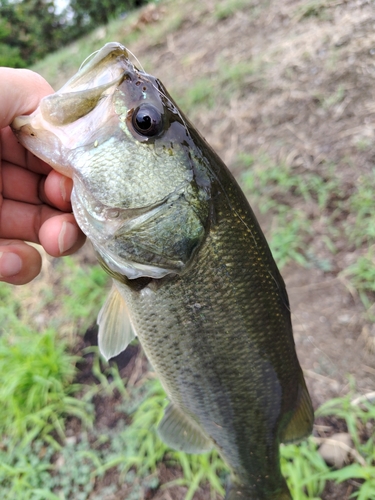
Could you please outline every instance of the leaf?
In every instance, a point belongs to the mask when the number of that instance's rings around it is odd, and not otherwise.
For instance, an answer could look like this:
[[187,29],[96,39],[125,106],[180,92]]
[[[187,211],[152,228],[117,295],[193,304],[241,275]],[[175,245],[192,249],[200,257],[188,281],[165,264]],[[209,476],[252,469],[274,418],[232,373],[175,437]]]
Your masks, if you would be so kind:
[[364,467],[359,464],[352,464],[340,470],[335,471],[331,471],[327,476],[329,476],[329,479],[336,479],[339,483],[352,478],[363,479],[369,479],[375,476],[375,467],[372,466]]

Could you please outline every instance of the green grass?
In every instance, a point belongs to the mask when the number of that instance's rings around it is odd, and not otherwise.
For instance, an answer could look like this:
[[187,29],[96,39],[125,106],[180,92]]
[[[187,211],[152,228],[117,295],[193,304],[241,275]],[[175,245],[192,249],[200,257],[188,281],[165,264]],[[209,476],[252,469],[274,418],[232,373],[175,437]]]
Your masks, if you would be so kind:
[[75,365],[78,359],[67,352],[66,346],[63,340],[58,338],[56,332],[52,329],[41,332],[33,331],[19,321],[9,305],[0,307],[2,322],[0,345],[0,432],[16,441],[21,440],[30,441],[40,436],[52,440],[51,433],[57,433],[60,439],[64,440],[64,419],[69,415],[74,415],[89,425],[92,421],[91,408],[83,401],[74,397],[82,388],[73,382],[76,371]]
[[293,500],[319,499],[325,485],[329,468],[324,461],[317,450],[317,446],[312,438],[310,438],[298,445],[289,445],[281,447],[281,466],[282,472],[287,481],[287,483],[292,494]]
[[[375,295],[375,226],[374,222],[375,204],[374,192],[375,186],[375,172],[373,169],[369,174],[360,176],[357,180],[356,184],[347,202],[346,210],[350,214],[345,225],[345,233],[348,243],[363,250],[357,259],[341,272],[341,276],[353,295],[358,294],[365,308],[369,313],[372,309]],[[371,321],[375,321],[375,316],[371,313],[368,317]]]
[[247,15],[251,15],[254,18],[261,9],[268,5],[268,1],[264,0],[261,7],[258,2],[254,2],[254,4],[248,0],[228,0],[224,2],[216,2],[214,10],[214,14],[217,20],[223,20],[228,18],[232,16],[237,12],[241,10],[247,10]]
[[59,270],[63,276],[62,283],[63,289],[61,290],[63,303],[64,314],[74,320],[77,330],[83,332],[92,324],[104,302],[109,289],[110,278],[101,267],[99,264],[91,266],[80,266],[72,257],[66,257],[59,265]]
[[[260,81],[263,79],[263,72],[266,65],[260,59],[256,59],[248,61],[240,61],[235,63],[230,59],[218,56],[214,67],[198,78],[191,84],[185,88],[179,88],[171,89],[172,94],[183,111],[193,117],[204,109],[211,109],[220,102],[223,106],[231,101],[235,96],[239,97],[246,87],[253,84],[253,80]],[[186,65],[192,64],[187,60]]]
[[324,20],[329,20],[329,15],[327,10],[330,6],[330,0],[310,0],[305,2],[303,6],[298,7],[296,10],[296,17],[299,21],[305,18],[315,17]]
[[354,220],[352,224],[348,225],[347,230],[347,235],[350,243],[354,243],[358,247],[359,247],[365,244],[371,244],[375,243],[375,226],[374,222],[375,204],[374,189],[375,191],[375,170],[372,170],[369,174],[360,176],[356,181],[356,184],[353,192],[350,197],[348,205],[348,211],[353,214]]
[[53,447],[47,447],[43,441],[37,439],[23,446],[9,446],[7,440],[3,438],[2,448],[0,450],[0,495],[3,500],[46,500],[48,499],[59,500],[51,491],[51,471],[53,467],[51,461],[54,451]]
[[342,468],[337,470],[328,466],[318,452],[318,445],[324,438],[317,440],[312,436],[299,445],[289,445],[281,448],[281,459],[282,471],[286,478],[294,500],[320,499],[327,481],[338,482],[356,479],[357,487],[351,497],[363,500],[369,500],[375,497],[375,446],[374,442],[375,420],[375,406],[363,396],[359,402],[354,399],[354,381],[351,380],[352,391],[345,396],[327,401],[316,412],[316,417],[333,417],[336,421],[341,418],[345,423],[353,443],[350,462]]
[[215,5],[214,14],[218,20],[225,19],[231,16],[236,12],[244,7],[248,7],[249,3],[248,0],[232,0],[225,2],[219,2]]
[[[316,259],[311,249],[307,247],[307,242],[313,235],[311,228],[311,221],[305,208],[306,204],[311,205],[315,204],[322,217],[325,213],[327,208],[339,191],[339,183],[335,176],[335,170],[333,166],[327,166],[323,175],[314,172],[297,170],[285,164],[274,164],[265,154],[256,160],[249,154],[239,154],[238,163],[244,170],[242,178],[244,189],[252,205],[259,208],[262,214],[268,214],[272,216],[272,222],[267,234],[269,244],[278,266],[282,268],[288,263],[292,261],[305,266],[313,266],[328,270],[330,266],[329,262]],[[335,248],[330,244],[329,232],[326,236],[327,245],[333,253]]]
[[126,477],[130,470],[135,469],[138,477],[145,478],[156,473],[159,463],[164,460],[170,466],[180,468],[183,474],[182,478],[162,486],[166,488],[175,485],[181,485],[189,487],[184,500],[190,500],[202,484],[210,484],[212,493],[217,492],[223,496],[224,490],[219,478],[227,476],[228,470],[216,452],[200,455],[188,455],[182,452],[171,451],[160,439],[157,433],[157,426],[163,415],[165,407],[168,403],[165,393],[157,379],[153,379],[132,394],[132,403],[126,402],[117,408],[130,418],[132,423],[115,432],[115,436],[108,434],[108,441],[110,448],[101,467],[96,470],[96,475],[101,475],[114,467],[118,469],[122,477]]
[[374,245],[365,254],[361,256],[351,265],[344,270],[341,274],[348,286],[349,290],[353,291],[358,294],[366,310],[370,310],[374,303],[375,291],[375,262]]
[[[339,470],[331,470],[326,474],[326,478],[337,482],[341,482],[350,479],[356,479],[358,488],[351,496],[361,500],[369,500],[375,497],[375,445],[374,441],[375,425],[375,407],[372,400],[367,400],[365,396],[358,401],[353,400],[353,394],[352,392],[345,396],[328,401],[317,411],[317,416],[328,415],[333,415],[337,418],[341,418],[346,421],[347,428],[353,442],[353,451],[352,455],[354,462]],[[352,389],[355,381],[351,381]]]

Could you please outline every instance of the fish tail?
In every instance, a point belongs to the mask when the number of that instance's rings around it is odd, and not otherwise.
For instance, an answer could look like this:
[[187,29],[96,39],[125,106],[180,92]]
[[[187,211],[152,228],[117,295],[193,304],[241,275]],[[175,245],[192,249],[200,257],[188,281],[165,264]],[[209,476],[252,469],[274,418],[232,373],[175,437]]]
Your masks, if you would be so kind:
[[262,492],[254,490],[254,488],[241,484],[232,483],[228,489],[224,500],[292,500],[292,497],[285,482],[277,492],[271,493]]

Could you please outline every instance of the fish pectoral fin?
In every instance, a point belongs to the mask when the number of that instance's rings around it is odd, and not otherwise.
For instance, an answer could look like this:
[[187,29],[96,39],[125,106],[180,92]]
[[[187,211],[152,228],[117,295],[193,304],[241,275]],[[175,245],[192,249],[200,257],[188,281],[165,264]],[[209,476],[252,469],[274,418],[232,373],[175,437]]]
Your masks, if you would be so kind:
[[297,442],[311,434],[314,420],[314,415],[311,401],[304,379],[302,372],[301,371],[299,383],[299,390],[296,408],[292,417],[281,438],[282,443],[286,443]]
[[162,440],[169,446],[177,450],[186,452],[187,453],[202,453],[210,451],[213,447],[213,443],[203,433],[198,423],[188,417],[179,409],[171,403],[170,403],[167,408],[158,428],[158,432]]
[[135,337],[135,333],[130,322],[128,310],[125,302],[114,283],[105,303],[100,311],[98,315],[97,322],[99,327],[98,338],[98,345],[101,353],[107,360],[117,355],[124,350]]

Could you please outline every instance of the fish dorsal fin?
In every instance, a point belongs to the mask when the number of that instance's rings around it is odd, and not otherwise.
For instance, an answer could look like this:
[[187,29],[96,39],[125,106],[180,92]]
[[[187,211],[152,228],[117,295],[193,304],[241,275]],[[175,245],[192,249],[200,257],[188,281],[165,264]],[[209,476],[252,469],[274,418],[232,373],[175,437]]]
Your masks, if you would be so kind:
[[311,401],[303,376],[302,371],[299,380],[299,390],[296,407],[292,417],[282,436],[281,441],[285,443],[297,442],[311,434],[314,419],[314,415]]
[[107,360],[117,355],[124,350],[130,342],[134,339],[135,335],[134,331],[130,322],[128,309],[124,300],[120,294],[114,283],[105,303],[100,311],[98,315],[97,322],[99,327],[98,338],[98,343],[100,351]]
[[170,403],[167,408],[158,428],[158,432],[162,440],[169,446],[177,450],[186,452],[187,453],[203,453],[209,451],[213,448],[213,444],[203,433],[198,423],[186,416],[184,413],[171,403]]

